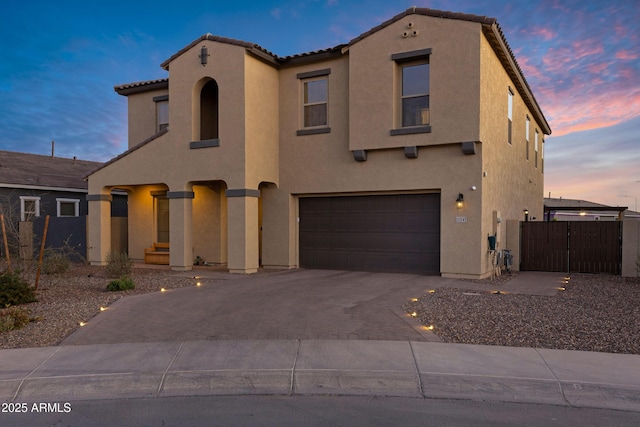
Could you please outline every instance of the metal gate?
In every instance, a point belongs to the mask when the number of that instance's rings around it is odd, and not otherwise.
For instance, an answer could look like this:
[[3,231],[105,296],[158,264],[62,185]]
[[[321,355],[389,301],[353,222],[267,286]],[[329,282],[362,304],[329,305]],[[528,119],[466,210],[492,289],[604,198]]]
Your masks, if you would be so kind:
[[617,221],[607,222],[559,221],[557,222],[521,222],[521,261],[520,270],[525,271],[541,271],[621,274],[622,246],[622,222]]

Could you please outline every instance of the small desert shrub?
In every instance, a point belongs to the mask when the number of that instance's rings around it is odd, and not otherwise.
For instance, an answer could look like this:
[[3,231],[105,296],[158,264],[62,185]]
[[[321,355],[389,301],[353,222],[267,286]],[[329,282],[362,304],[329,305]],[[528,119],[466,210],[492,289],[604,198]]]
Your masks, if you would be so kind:
[[115,279],[109,282],[107,286],[107,290],[113,292],[133,289],[135,288],[134,281],[130,278],[124,277],[119,279]]
[[66,273],[70,267],[70,263],[68,258],[65,254],[61,252],[51,248],[47,248],[44,253],[43,257],[42,268],[42,272],[45,274],[50,275]]
[[9,308],[0,309],[0,332],[10,331],[21,328],[32,320],[29,316],[27,311],[23,308],[15,307],[7,307]]
[[7,307],[13,305],[17,305],[24,304],[36,301],[35,291],[28,283],[27,281],[18,274],[5,271],[0,276],[0,307]]
[[119,253],[113,252],[107,256],[107,261],[106,272],[109,277],[116,278],[121,278],[129,276],[131,272],[133,265],[133,261],[128,256],[126,252]]

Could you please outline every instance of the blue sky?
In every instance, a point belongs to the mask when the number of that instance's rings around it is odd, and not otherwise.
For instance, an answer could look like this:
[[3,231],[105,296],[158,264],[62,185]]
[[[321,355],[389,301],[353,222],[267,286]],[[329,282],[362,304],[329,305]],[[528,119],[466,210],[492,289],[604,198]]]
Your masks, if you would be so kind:
[[291,0],[250,2],[193,0],[171,1],[45,1],[3,0],[0,4],[0,149],[50,155],[52,139],[56,141],[56,156],[105,161],[127,148],[127,122],[126,99],[113,92],[114,85],[168,76],[158,64],[206,32],[253,42],[281,56],[306,52],[344,43],[413,5],[496,17],[553,131],[545,145],[545,196],[586,199],[607,204],[634,207],[640,192],[640,2],[636,0],[534,0],[523,2],[496,0],[417,0],[401,1]]

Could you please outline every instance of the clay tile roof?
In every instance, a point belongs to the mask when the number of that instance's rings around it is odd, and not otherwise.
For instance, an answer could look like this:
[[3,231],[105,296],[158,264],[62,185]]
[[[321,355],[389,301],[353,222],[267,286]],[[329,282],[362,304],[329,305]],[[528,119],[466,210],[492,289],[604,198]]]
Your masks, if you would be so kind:
[[274,63],[278,61],[278,57],[272,53],[258,45],[254,43],[220,36],[218,36],[207,33],[198,38],[163,62],[161,66],[164,70],[169,70],[169,64],[175,59],[193,47],[205,40],[214,41],[243,47],[249,50],[253,50],[261,53],[264,58],[268,60],[272,60]]
[[398,21],[407,16],[415,14],[440,18],[461,20],[481,23],[487,25],[492,25],[496,23],[496,19],[484,16],[431,9],[425,8],[411,7],[368,31],[353,39],[349,43],[350,46],[372,34]]
[[76,189],[87,189],[88,185],[84,178],[87,173],[102,164],[97,162],[16,152],[6,151],[0,151],[0,187],[5,186],[17,187],[22,186],[29,186]]
[[[178,57],[196,45],[206,40],[226,43],[243,47],[250,53],[264,61],[278,68],[319,60],[323,60],[333,56],[341,55],[347,49],[370,35],[392,24],[409,15],[420,15],[438,18],[475,22],[481,24],[483,32],[511,78],[517,90],[521,93],[526,104],[542,127],[543,134],[551,135],[551,129],[538,104],[510,47],[502,30],[498,24],[496,18],[478,15],[415,7],[411,7],[386,21],[353,39],[347,44],[342,44],[331,48],[293,55],[284,57],[280,57],[254,43],[213,35],[208,33],[200,37],[173,55],[160,65],[167,71],[171,62]],[[168,87],[168,78],[128,84],[115,87],[116,92],[122,95]]]
[[135,93],[158,89],[164,89],[168,88],[169,78],[158,79],[131,83],[114,86],[114,89],[118,94],[123,95],[127,95]]

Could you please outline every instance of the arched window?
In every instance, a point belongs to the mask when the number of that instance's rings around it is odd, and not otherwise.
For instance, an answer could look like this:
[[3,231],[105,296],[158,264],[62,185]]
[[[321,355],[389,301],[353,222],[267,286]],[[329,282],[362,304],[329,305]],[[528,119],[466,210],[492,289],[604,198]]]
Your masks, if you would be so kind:
[[218,86],[215,80],[209,80],[202,88],[200,95],[200,140],[211,140],[219,138],[218,130],[218,102],[219,98],[218,90]]

